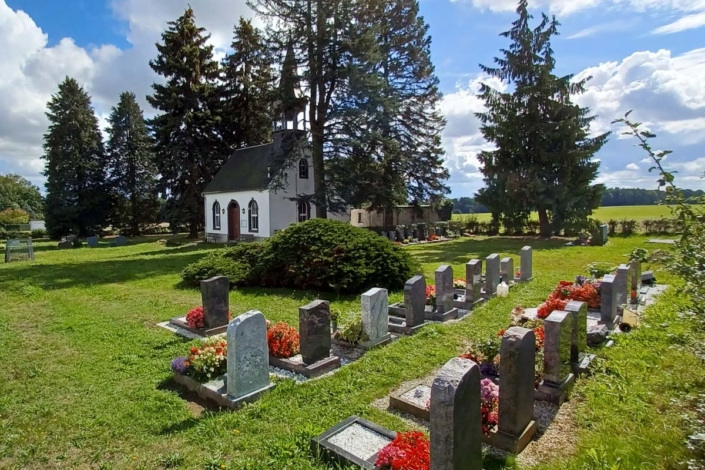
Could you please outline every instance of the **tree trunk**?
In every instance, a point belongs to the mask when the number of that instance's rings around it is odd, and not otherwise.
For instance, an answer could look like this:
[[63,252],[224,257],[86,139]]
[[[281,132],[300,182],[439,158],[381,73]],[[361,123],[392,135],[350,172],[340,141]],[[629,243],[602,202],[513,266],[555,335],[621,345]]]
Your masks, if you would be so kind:
[[193,218],[190,222],[190,229],[188,238],[191,239],[198,239],[198,220]]
[[323,134],[322,130],[316,129],[312,125],[312,158],[314,177],[314,187],[316,214],[316,218],[327,219],[326,194],[324,169],[323,148]]
[[384,211],[384,223],[385,227],[391,227],[395,226],[394,221],[394,208],[392,207],[387,207]]
[[548,217],[546,209],[539,209],[538,211],[540,227],[540,232],[541,236],[546,237],[551,237],[551,226]]

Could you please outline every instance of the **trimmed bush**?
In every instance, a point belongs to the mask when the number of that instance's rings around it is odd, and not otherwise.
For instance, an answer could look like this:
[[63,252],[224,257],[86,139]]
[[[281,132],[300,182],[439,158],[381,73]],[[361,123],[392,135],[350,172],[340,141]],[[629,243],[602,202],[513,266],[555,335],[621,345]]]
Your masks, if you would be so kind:
[[188,285],[198,286],[200,281],[216,276],[223,275],[228,277],[231,286],[250,286],[259,284],[261,276],[263,257],[267,249],[266,243],[243,243],[237,245],[212,252],[200,260],[187,266],[182,272],[182,278]]
[[399,290],[416,271],[416,266],[409,253],[376,234],[340,221],[321,219],[314,219],[294,225],[270,238],[265,262],[264,283],[266,285],[351,293],[358,293],[372,287],[382,287],[391,290]]
[[35,229],[31,231],[31,237],[34,238],[42,238],[46,237],[47,233],[45,229]]

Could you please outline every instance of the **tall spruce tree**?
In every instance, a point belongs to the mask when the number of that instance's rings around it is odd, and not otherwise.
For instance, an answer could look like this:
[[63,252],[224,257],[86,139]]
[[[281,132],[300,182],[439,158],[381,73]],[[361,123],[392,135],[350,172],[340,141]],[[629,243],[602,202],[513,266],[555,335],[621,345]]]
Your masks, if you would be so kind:
[[105,184],[105,154],[101,131],[88,94],[75,79],[68,77],[59,86],[59,90],[47,104],[48,110],[47,114],[50,124],[47,132],[44,136],[44,152],[46,184],[45,219],[48,233],[54,238],[72,233],[84,236],[94,233],[102,227],[109,202]]
[[109,124],[108,132],[109,138],[107,146],[108,156],[108,181],[113,197],[110,221],[114,227],[128,227],[132,236],[139,235],[141,225],[156,222],[159,208],[157,182],[157,172],[153,152],[153,143],[145,122],[142,111],[133,93],[125,92],[120,95],[118,106],[113,108],[108,120]]
[[175,218],[188,226],[190,238],[197,238],[199,228],[204,224],[204,213],[202,191],[228,157],[228,149],[221,136],[222,124],[222,89],[219,83],[220,69],[218,62],[213,58],[213,46],[206,44],[209,38],[204,29],[196,26],[193,10],[189,8],[175,21],[169,22],[169,27],[162,35],[162,43],[157,45],[159,56],[150,62],[151,68],[165,79],[165,83],[156,83],[152,85],[154,93],[147,97],[148,102],[161,113],[148,122],[154,136],[157,167],[160,177],[160,189],[170,202]]
[[223,136],[230,149],[242,148],[262,144],[271,140],[273,90],[274,80],[273,61],[264,38],[259,30],[250,21],[240,17],[239,23],[235,26],[232,46],[233,52],[227,55],[223,62],[224,90]]
[[541,234],[547,236],[583,222],[599,204],[603,186],[593,184],[600,164],[592,159],[607,140],[609,132],[592,138],[589,134],[590,123],[595,119],[587,108],[581,108],[572,102],[571,97],[584,92],[585,85],[590,78],[574,83],[572,75],[559,77],[554,74],[555,62],[550,41],[557,33],[558,21],[543,14],[540,24],[532,29],[528,23],[533,17],[528,13],[527,0],[520,0],[517,10],[518,17],[510,30],[501,34],[513,41],[508,49],[501,49],[502,57],[495,58],[496,67],[480,66],[487,75],[501,79],[513,87],[513,91],[501,92],[483,84],[479,95],[485,102],[487,112],[476,114],[483,124],[481,130],[486,140],[494,144],[497,150],[480,152],[479,158],[487,187],[479,192],[477,200],[490,209],[496,222],[501,221],[510,232],[523,225],[532,210],[538,210]]

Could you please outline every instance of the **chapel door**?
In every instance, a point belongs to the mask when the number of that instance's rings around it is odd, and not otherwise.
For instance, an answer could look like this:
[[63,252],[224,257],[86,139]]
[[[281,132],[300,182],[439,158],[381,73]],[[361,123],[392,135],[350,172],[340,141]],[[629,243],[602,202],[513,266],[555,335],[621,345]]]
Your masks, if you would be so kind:
[[228,207],[228,236],[229,240],[238,240],[240,237],[240,211],[239,204],[233,200]]

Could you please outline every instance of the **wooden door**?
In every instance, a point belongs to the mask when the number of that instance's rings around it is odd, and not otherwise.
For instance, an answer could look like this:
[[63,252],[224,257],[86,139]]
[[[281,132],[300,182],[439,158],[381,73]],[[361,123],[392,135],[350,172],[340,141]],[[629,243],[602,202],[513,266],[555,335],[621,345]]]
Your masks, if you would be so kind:
[[240,211],[239,204],[233,200],[228,207],[228,236],[229,240],[238,240],[240,237]]

